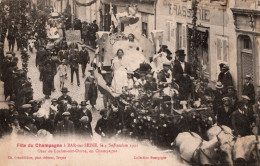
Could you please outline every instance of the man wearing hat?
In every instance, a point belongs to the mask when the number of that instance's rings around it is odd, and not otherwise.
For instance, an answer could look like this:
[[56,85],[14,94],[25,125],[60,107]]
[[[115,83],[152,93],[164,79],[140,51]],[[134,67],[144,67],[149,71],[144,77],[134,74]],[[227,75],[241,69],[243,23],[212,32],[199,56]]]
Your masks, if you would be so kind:
[[84,116],[78,121],[80,121],[79,134],[81,137],[81,138],[86,139],[91,139],[93,135],[92,128],[89,127],[89,120],[88,116]]
[[86,101],[82,101],[80,105],[81,105],[80,111],[81,115],[80,118],[84,116],[87,116],[88,117],[88,121],[89,121],[88,127],[92,130],[91,124],[92,120],[92,114],[90,110],[89,109],[88,107],[87,109],[87,105],[88,105]]
[[86,48],[86,46],[84,43],[82,46],[82,49],[79,53],[79,57],[81,65],[83,77],[82,75],[83,79],[85,76],[85,72],[87,65],[88,64],[90,63],[90,59],[89,54]]
[[65,80],[67,77],[67,68],[66,61],[67,60],[63,59],[61,64],[58,66],[57,70],[59,74],[60,78],[60,88],[63,88],[64,86]]
[[227,87],[229,86],[233,86],[233,82],[231,73],[229,71],[229,67],[226,65],[225,64],[222,68],[223,77],[221,83],[223,84],[224,88],[225,89],[223,89],[226,94],[227,92]]
[[76,73],[77,83],[78,86],[80,86],[79,73],[79,64],[80,60],[79,58],[78,51],[74,49],[75,50],[70,50],[69,55],[69,59],[68,59],[71,70],[71,85],[73,85],[73,79],[74,73]]
[[218,81],[221,82],[222,82],[224,74],[222,69],[225,64],[223,63],[221,63],[219,64],[220,72],[218,76]]
[[63,120],[59,122],[58,122],[56,130],[56,135],[59,136],[71,136],[75,134],[75,128],[73,122],[69,120],[71,114],[69,112],[65,112],[61,115],[63,116]]
[[232,113],[232,127],[234,130],[234,134],[237,136],[241,136],[241,137],[253,134],[251,129],[251,125],[252,125],[254,121],[253,114],[252,112],[247,112],[245,109],[245,105],[244,101],[238,101],[238,106],[237,110]]
[[59,61],[63,61],[65,58],[66,64],[68,60],[68,55],[69,53],[67,49],[67,47],[64,43],[62,46],[62,48],[58,53]]
[[69,104],[73,103],[72,102],[72,98],[67,94],[69,92],[68,89],[69,88],[63,87],[61,91],[62,93],[62,97],[61,95],[58,99],[58,102],[63,101],[63,100],[67,102]]
[[108,118],[107,111],[106,109],[102,109],[100,112],[100,114],[102,117],[98,120],[95,128],[95,132],[100,135],[102,139],[106,138],[110,138],[112,137],[114,132],[113,133],[113,129],[111,123]]
[[95,78],[94,77],[94,71],[92,67],[89,71],[90,72],[90,76],[87,77],[85,81],[85,101],[90,101],[90,103],[93,109],[95,109],[96,102],[98,93],[97,88],[97,83]]
[[32,108],[31,104],[25,104],[21,106],[21,109],[24,111],[18,115],[20,115],[20,119],[19,119],[21,127],[23,127],[26,123],[29,118],[32,118],[31,112],[31,108]]
[[11,127],[10,129],[11,124],[13,121],[14,117],[14,113],[18,111],[15,111],[15,103],[12,101],[11,100],[8,104],[9,109],[7,111],[6,109],[2,110],[1,109],[0,116],[0,123],[1,129],[2,131],[0,132],[4,133],[8,133],[11,132]]
[[14,21],[11,21],[11,23],[8,29],[8,34],[7,39],[9,43],[9,51],[12,51],[13,53],[14,49],[15,41],[17,32],[18,30],[17,31],[17,26],[16,26]]
[[192,85],[193,73],[191,65],[189,63],[185,62],[185,58],[186,54],[185,55],[184,50],[179,50],[175,52],[178,60],[176,60],[173,66],[173,70],[172,71],[173,77],[176,81],[177,84],[179,84],[180,88],[179,87],[180,100],[188,100],[188,98],[190,94],[192,91]]
[[224,125],[230,127],[232,127],[232,114],[234,110],[234,108],[231,104],[231,101],[229,97],[225,96],[222,99],[223,103],[222,105],[218,107],[215,111],[215,114],[217,118],[217,121],[218,125]]
[[167,87],[168,85],[166,84],[171,83],[172,80],[170,79],[172,78],[170,70],[171,68],[171,62],[169,61],[167,61],[163,63],[163,69],[159,72],[157,76],[158,80],[158,85],[160,85],[164,87]]
[[44,68],[44,63],[47,58],[47,53],[44,47],[45,46],[40,45],[38,50],[36,54],[36,66],[38,66],[40,74],[40,81],[42,81],[43,70]]
[[245,78],[245,82],[243,88],[242,95],[244,95],[248,96],[250,100],[249,99],[249,104],[252,105],[256,104],[255,103],[255,93],[254,86],[251,82],[252,79],[250,75],[246,75]]
[[214,110],[215,110],[222,105],[223,105],[223,103],[222,99],[224,94],[223,89],[224,86],[223,86],[221,82],[217,82],[215,86],[216,90],[214,92],[214,98],[213,102]]

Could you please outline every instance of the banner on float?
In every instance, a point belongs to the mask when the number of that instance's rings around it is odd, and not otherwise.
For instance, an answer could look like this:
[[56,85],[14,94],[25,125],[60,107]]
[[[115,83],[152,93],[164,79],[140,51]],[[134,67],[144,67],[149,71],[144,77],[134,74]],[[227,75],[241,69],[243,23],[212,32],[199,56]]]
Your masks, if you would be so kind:
[[81,42],[81,34],[80,30],[66,30],[65,35],[66,33],[66,40],[67,42],[71,42],[72,43],[73,42],[78,43],[76,42]]

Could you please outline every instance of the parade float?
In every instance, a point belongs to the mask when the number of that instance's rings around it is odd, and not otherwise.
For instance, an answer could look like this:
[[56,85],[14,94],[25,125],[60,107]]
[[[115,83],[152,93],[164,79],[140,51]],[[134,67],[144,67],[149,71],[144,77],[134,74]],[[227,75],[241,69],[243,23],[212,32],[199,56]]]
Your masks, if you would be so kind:
[[[146,65],[151,66],[151,61],[155,62],[158,69],[152,69],[154,78],[156,78],[156,74],[161,70],[167,56],[162,54],[156,54],[162,44],[163,31],[159,30],[155,30],[151,31],[151,39],[148,38],[138,33],[139,31],[134,28],[139,19],[135,14],[138,7],[135,6],[132,8],[127,7],[126,12],[117,14],[112,20],[117,21],[116,25],[124,24],[125,31],[113,33],[114,31],[114,26],[111,26],[110,32],[106,32],[100,31],[96,33],[98,47],[95,53],[95,57],[91,64],[95,69],[95,76],[100,91],[106,99],[108,104],[107,108],[112,108],[116,107],[121,112],[122,118],[122,122],[121,126],[124,135],[127,135],[139,139],[148,139],[156,144],[159,144],[163,146],[169,146],[172,139],[176,137],[178,133],[185,131],[195,131],[199,133],[205,132],[214,122],[214,117],[212,109],[206,104],[195,107],[191,101],[178,101],[178,85],[174,84],[170,80],[166,88],[159,88],[155,91],[149,90],[145,90],[141,87],[138,86],[131,90],[116,91],[113,87],[113,79],[117,76],[122,83],[125,79],[122,70],[126,70],[132,72],[135,76],[139,77],[141,68]],[[119,77],[116,72],[113,72],[111,68],[112,62],[120,48],[124,53],[124,59],[121,61],[126,65],[120,71]],[[134,36],[134,40],[128,38],[133,34]]]

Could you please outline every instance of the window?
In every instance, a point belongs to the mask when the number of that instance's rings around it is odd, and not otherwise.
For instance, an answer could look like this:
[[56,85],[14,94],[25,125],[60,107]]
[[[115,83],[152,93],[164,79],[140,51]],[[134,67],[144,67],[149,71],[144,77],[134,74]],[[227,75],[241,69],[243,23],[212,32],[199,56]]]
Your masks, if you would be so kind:
[[[216,47],[217,51],[216,49],[217,57],[217,64],[224,63],[224,64],[228,64],[229,60],[228,49],[228,38],[226,37],[221,36],[217,36],[216,39]],[[219,73],[219,67],[220,66],[216,65],[217,66],[216,73],[216,75],[218,71]]]
[[186,26],[181,27],[183,28],[182,34],[183,36],[183,47],[186,48]]
[[177,50],[182,48],[182,37],[183,39],[182,32],[182,24],[181,23],[177,23],[177,35],[176,33],[177,41]]
[[148,24],[146,22],[142,22],[142,35],[145,35],[143,36],[148,37]]
[[173,22],[169,21],[167,22],[166,23],[166,34],[167,32],[166,37],[168,42],[173,42],[174,41],[173,36],[174,38],[174,27],[172,26],[174,26]]
[[251,50],[252,48],[251,41],[249,37],[247,36],[243,38],[243,49]]
[[143,36],[148,37],[148,14],[142,13],[142,35],[145,35]]

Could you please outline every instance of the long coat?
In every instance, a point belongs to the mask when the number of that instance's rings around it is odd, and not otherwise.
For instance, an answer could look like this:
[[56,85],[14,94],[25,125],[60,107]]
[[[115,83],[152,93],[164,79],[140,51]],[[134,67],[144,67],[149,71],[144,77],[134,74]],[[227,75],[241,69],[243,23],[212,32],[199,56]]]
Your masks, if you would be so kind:
[[92,105],[96,105],[97,95],[98,95],[97,86],[95,82],[95,78],[89,76],[89,77],[86,78],[85,85],[85,99],[86,101],[90,101],[91,106]]
[[[184,71],[183,69],[180,62],[176,60],[173,66],[173,78],[175,78],[176,82],[179,86],[180,101],[181,100],[187,100],[189,95],[192,91],[192,82],[190,78],[188,77],[191,76],[193,76],[192,68],[190,64],[186,62],[184,62]],[[185,77],[182,75],[185,73],[189,76]]]
[[229,86],[233,86],[233,83],[232,76],[229,71],[225,72],[223,75],[222,82],[221,83],[223,84],[225,92],[226,90],[227,92],[227,87]]
[[217,121],[219,125],[225,125],[229,127],[232,127],[232,114],[234,110],[232,106],[229,106],[227,112],[225,109],[223,105],[219,107],[218,107],[216,111],[217,117]]
[[51,67],[49,66],[51,65],[47,65],[43,70],[43,94],[47,95],[51,95],[52,86],[53,76],[53,72]]

